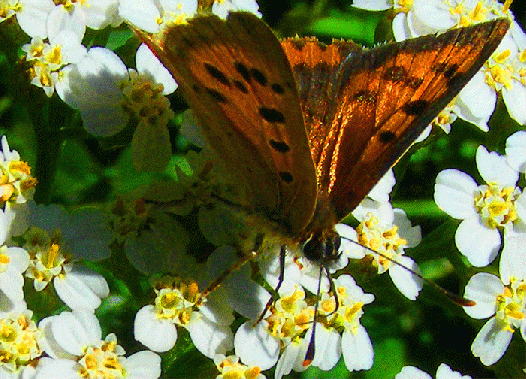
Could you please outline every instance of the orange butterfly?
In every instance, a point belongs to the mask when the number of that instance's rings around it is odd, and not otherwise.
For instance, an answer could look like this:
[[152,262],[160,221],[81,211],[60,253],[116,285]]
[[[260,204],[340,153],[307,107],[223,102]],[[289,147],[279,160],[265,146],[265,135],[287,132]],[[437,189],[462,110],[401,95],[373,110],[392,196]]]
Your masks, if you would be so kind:
[[350,42],[335,42],[327,47],[313,39],[288,39],[280,43],[266,24],[251,13],[233,12],[225,21],[214,15],[198,16],[185,25],[175,25],[159,36],[139,34],[178,82],[184,96],[197,117],[208,142],[223,160],[247,195],[248,201],[243,206],[279,227],[285,245],[301,245],[307,259],[323,262],[336,256],[340,238],[334,230],[335,223],[353,210],[386,172],[410,146],[415,139],[481,67],[498,45],[510,25],[507,20],[497,20],[440,34],[364,49]]
[[[282,257],[285,250],[283,246],[300,246],[306,258],[321,263],[320,271],[328,261],[337,258],[341,241],[334,225],[354,209],[427,126],[481,67],[498,45],[510,26],[508,20],[497,20],[440,34],[384,45],[368,50],[349,42],[335,42],[327,47],[312,38],[287,39],[280,43],[266,24],[251,13],[233,12],[225,21],[214,15],[197,16],[186,24],[171,27],[160,36],[138,34],[173,75],[199,122],[206,139],[231,172],[245,195],[243,209],[264,219],[272,233],[279,235]],[[312,338],[304,364],[309,364],[314,355],[314,343]]]

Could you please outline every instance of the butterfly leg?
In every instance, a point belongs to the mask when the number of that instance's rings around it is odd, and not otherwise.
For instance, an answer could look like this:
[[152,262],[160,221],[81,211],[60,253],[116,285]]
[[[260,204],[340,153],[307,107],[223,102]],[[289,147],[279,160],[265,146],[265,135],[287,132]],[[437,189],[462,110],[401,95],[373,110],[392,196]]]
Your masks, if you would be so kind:
[[285,262],[285,257],[286,251],[285,246],[282,245],[280,249],[280,271],[278,279],[278,283],[275,289],[274,288],[274,293],[267,302],[264,309],[261,314],[258,318],[252,325],[255,326],[262,320],[267,311],[272,305],[276,299],[279,290],[284,280]]
[[254,258],[257,254],[263,241],[263,234],[257,234],[255,242],[254,247],[251,252],[242,256],[236,261],[226,270],[213,281],[201,294],[199,299],[196,303],[197,306],[200,306],[205,298],[212,292],[217,289],[226,278],[233,272],[239,269],[246,263]]

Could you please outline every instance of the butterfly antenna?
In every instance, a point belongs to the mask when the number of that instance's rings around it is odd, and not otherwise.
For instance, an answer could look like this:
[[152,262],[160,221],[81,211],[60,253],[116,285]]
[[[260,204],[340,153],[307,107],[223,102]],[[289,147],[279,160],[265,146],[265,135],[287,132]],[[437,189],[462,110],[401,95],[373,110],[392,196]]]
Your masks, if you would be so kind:
[[374,250],[369,247],[362,245],[358,242],[348,238],[341,237],[373,253],[378,255],[403,268],[432,286],[447,297],[453,302],[458,305],[463,306],[472,306],[477,305],[475,301],[467,299],[444,288],[439,285],[431,280],[424,277],[421,274],[414,270],[397,261],[383,253]]
[[318,309],[321,290],[321,282],[322,272],[324,269],[330,284],[329,292],[333,292],[335,299],[335,309],[327,315],[331,315],[338,311],[339,305],[339,301],[337,293],[335,290],[334,282],[327,267],[323,264],[320,265],[319,279],[316,297],[318,300],[315,305],[314,312],[313,327],[311,337],[308,346],[304,361],[302,363],[303,366],[307,366],[311,364],[314,358],[315,352],[315,337],[316,327],[318,316]]
[[217,289],[228,276],[233,272],[241,268],[244,264],[253,259],[257,256],[258,252],[263,240],[263,235],[259,233],[256,237],[255,245],[251,252],[242,256],[236,261],[232,265],[213,281],[209,285],[201,294],[195,305],[200,306],[205,298],[212,292]]

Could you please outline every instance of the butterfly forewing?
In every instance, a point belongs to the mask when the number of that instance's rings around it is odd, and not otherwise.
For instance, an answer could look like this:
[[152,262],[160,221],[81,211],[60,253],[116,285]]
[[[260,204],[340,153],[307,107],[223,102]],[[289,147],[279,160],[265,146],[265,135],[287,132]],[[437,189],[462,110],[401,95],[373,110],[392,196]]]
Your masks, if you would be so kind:
[[238,181],[237,185],[244,185],[249,197],[247,204],[284,225],[292,235],[303,229],[312,217],[316,201],[316,178],[304,125],[296,86],[290,66],[279,42],[269,28],[255,16],[249,13],[237,12],[230,14],[226,22],[213,15],[195,17],[188,24],[171,27],[161,38],[139,34],[168,69],[179,84],[185,98],[197,116],[206,138]]
[[327,192],[340,218],[345,216],[354,209],[378,181],[409,147],[414,140],[474,75],[497,47],[509,26],[508,20],[497,20],[465,28],[452,30],[437,36],[426,36],[398,43],[385,45],[369,50],[353,51],[343,62],[334,85],[329,96],[339,100],[327,110],[326,121],[328,130],[318,138],[323,138],[323,149],[320,155],[313,155],[317,169],[318,185],[321,192]]

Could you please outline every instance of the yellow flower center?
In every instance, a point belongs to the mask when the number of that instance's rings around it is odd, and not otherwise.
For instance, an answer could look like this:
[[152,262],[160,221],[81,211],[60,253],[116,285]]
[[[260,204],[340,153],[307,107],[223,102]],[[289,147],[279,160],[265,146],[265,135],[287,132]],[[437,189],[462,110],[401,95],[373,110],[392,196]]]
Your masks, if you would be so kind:
[[0,365],[9,371],[13,372],[17,371],[20,367],[28,365],[30,361],[42,355],[42,352],[38,344],[41,332],[37,329],[36,323],[24,314],[16,316],[10,315],[0,320]]
[[155,300],[155,311],[158,318],[169,319],[177,325],[186,325],[191,321],[193,312],[195,311],[197,302],[200,298],[200,294],[198,288],[197,283],[193,281],[184,281],[179,278],[173,278],[169,276],[165,276],[155,284],[157,296]]
[[503,294],[497,296],[496,303],[497,307],[496,316],[504,325],[504,329],[512,332],[521,325],[525,317],[526,303],[526,284],[524,280],[518,280],[515,278],[511,278],[509,285],[505,287]]
[[108,335],[106,341],[102,341],[98,346],[88,346],[84,348],[84,354],[78,361],[79,365],[78,370],[81,377],[88,379],[97,379],[101,378],[114,379],[127,377],[125,371],[122,365],[124,350],[116,343],[116,339],[114,335]]
[[258,366],[253,366],[249,367],[239,363],[237,357],[227,357],[216,366],[222,375],[222,379],[255,379],[259,376],[261,371]]
[[[361,245],[369,248],[391,258],[402,254],[402,249],[407,245],[407,241],[398,235],[398,227],[395,225],[388,229],[379,226],[379,221],[374,215],[368,214],[365,220],[360,223],[356,230],[358,237],[358,241]],[[383,273],[389,268],[391,261],[382,256],[374,254],[373,264],[378,265],[378,272]]]
[[515,203],[516,200],[520,194],[519,190],[514,187],[506,187],[502,188],[496,183],[487,183],[489,184],[480,186],[476,191],[474,201],[475,208],[482,218],[485,224],[492,228],[501,227],[510,222],[514,222],[517,218]]
[[135,73],[131,73],[130,80],[122,84],[122,90],[124,97],[122,104],[123,109],[133,116],[140,122],[144,122],[152,126],[165,126],[174,115],[173,111],[171,110],[169,100],[163,94],[163,85],[154,83],[142,76]]
[[301,290],[296,290],[290,295],[279,299],[270,310],[271,315],[266,318],[268,324],[267,328],[270,334],[282,340],[283,347],[292,342],[296,342],[303,338],[307,329],[311,327],[314,316],[314,307],[308,305],[305,301],[305,293]]

